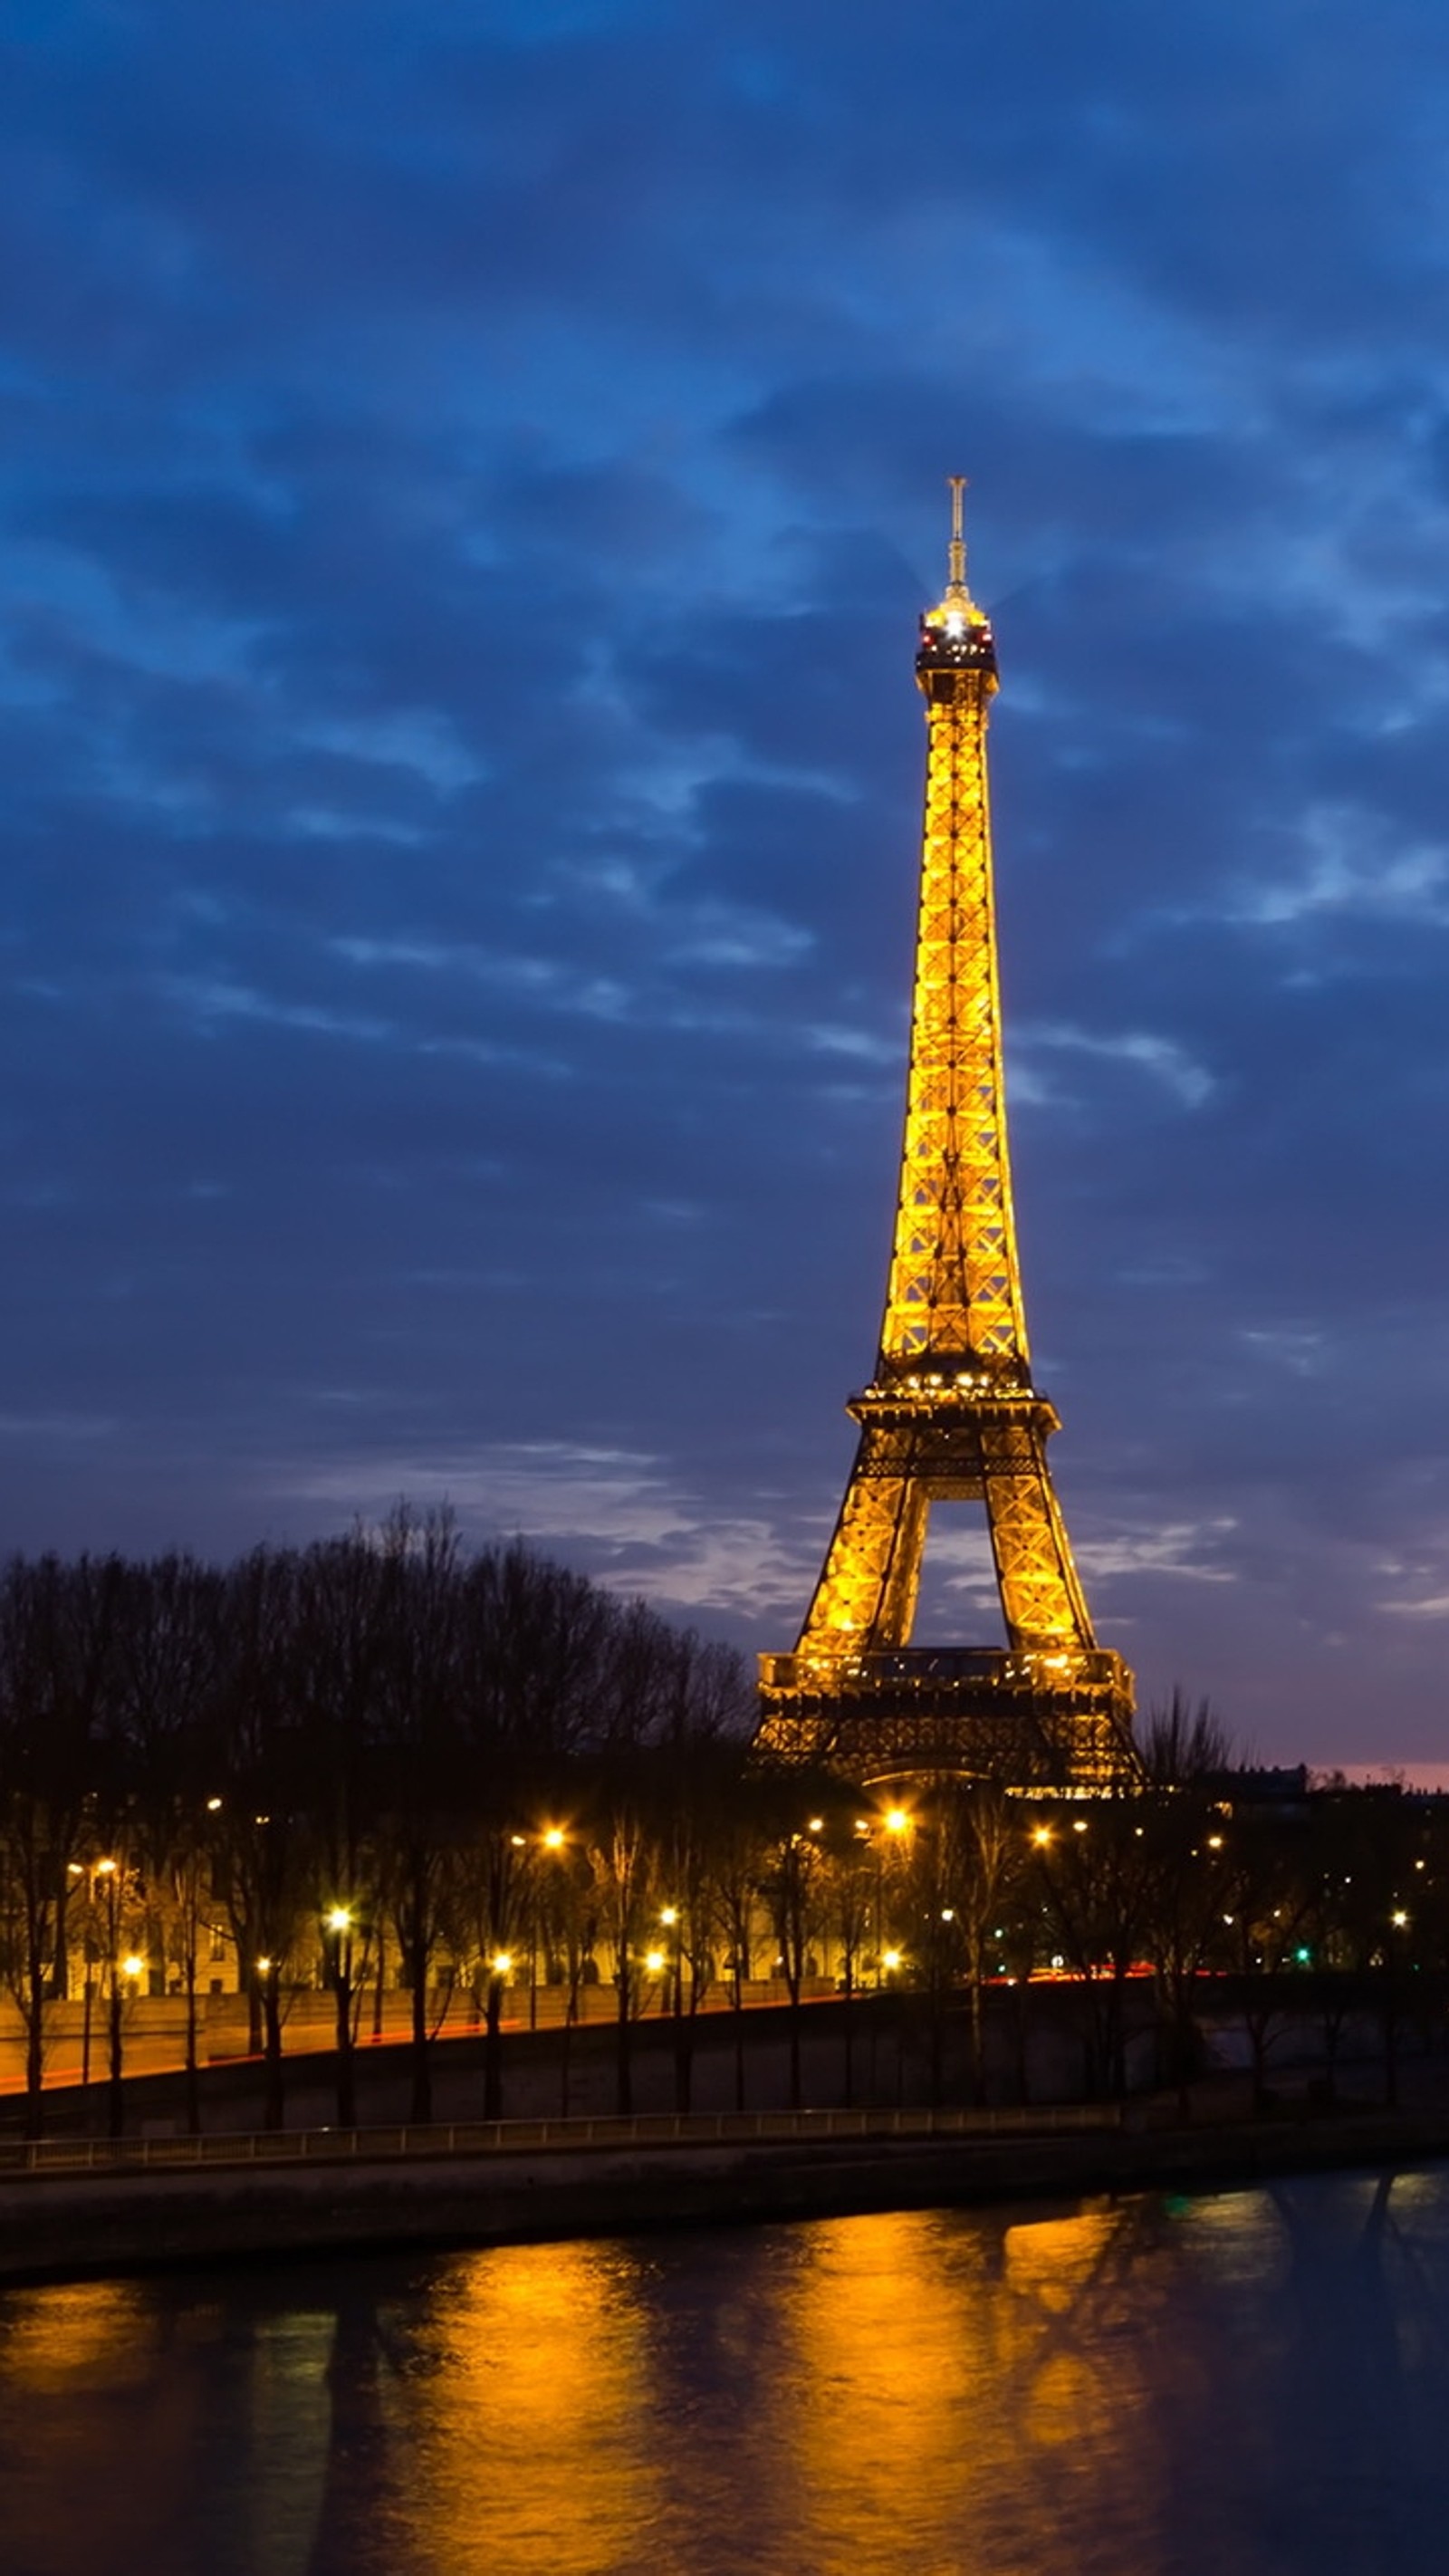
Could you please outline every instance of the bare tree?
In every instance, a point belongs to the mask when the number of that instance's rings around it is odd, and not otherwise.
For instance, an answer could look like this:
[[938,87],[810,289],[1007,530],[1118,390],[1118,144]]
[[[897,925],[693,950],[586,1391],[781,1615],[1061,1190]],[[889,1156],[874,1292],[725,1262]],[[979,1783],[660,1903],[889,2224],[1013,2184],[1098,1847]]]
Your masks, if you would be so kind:
[[458,1853],[467,1839],[471,1773],[465,1761],[461,1705],[461,1552],[451,1516],[437,1513],[418,1522],[401,1506],[381,1533],[389,1568],[391,1608],[380,1658],[377,1727],[377,1809],[380,1882],[384,1908],[397,1939],[402,1976],[411,1996],[411,2119],[426,2123],[433,2117],[430,1981],[438,1951],[457,1921]]
[[214,1911],[211,1870],[212,1823],[221,1803],[215,1707],[221,1663],[223,1578],[187,1557],[174,1554],[119,1569],[115,1589],[114,1682],[107,1753],[124,1783],[120,1805],[144,1890],[149,1919],[148,1956],[175,1963],[186,2002],[184,2064],[187,2125],[194,2134],[200,2127],[198,1992],[199,1952]]
[[241,1560],[226,1577],[224,1649],[215,1705],[221,1808],[215,1812],[211,1841],[215,1893],[228,1916],[249,2011],[251,2049],[264,2051],[264,2123],[280,2128],[284,2115],[284,1998],[311,1924],[311,1834],[307,1806],[311,1785],[302,1711],[292,1686],[292,1639],[296,1613],[298,1562],[293,1553],[262,1549]]
[[1094,1800],[1089,1810],[1071,1805],[1046,1814],[1031,1829],[1031,1848],[1057,1940],[1078,1976],[1085,2019],[1085,2079],[1087,2094],[1120,2097],[1126,2090],[1125,1983],[1131,1969],[1143,1956],[1148,1908],[1148,1875],[1139,1805],[1134,1794]]
[[760,1892],[769,1914],[788,1995],[789,2083],[790,2108],[799,2109],[802,2101],[802,1993],[812,1941],[817,1938],[823,1922],[826,1869],[822,1829],[815,1824],[798,1776],[788,1774],[770,1777],[770,1816],[763,1848]]
[[67,1911],[90,1827],[89,1808],[106,1711],[112,1638],[112,1601],[119,1571],[117,1561],[82,1558],[72,1566],[50,1556],[36,1561],[12,1559],[0,1580],[0,1965],[25,2027],[26,2121],[31,2136],[41,2135],[48,2016],[67,1991]]
[[990,1963],[999,1956],[1006,1918],[1019,1900],[1026,1872],[1026,1843],[1021,1812],[996,1782],[953,1779],[936,1783],[930,1805],[940,1845],[939,1894],[949,1908],[956,1932],[948,1954],[959,1959],[966,1981],[969,2018],[969,2080],[974,2100],[984,2103],[987,2094],[984,2006]]

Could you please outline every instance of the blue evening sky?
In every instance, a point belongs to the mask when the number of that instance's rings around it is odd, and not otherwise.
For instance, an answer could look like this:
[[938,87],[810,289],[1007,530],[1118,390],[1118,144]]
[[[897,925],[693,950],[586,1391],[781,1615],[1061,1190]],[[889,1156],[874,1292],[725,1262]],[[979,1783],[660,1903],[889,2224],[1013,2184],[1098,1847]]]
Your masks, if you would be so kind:
[[[916,612],[941,586],[947,472],[970,474],[971,577],[997,622],[1004,680],[991,738],[1018,1205],[1038,1378],[1065,1418],[1054,1465],[1100,1629],[1158,1698],[1177,1680],[1273,1757],[1449,1761],[1449,15],[1429,0],[918,0],[239,0],[11,0],[0,35],[5,1014],[0,1544],[225,1552],[448,1496],[472,1535],[522,1531],[576,1563],[752,1646],[792,1643],[839,1497],[879,1319],[899,1134],[923,733],[911,672]],[[977,1537],[941,1516],[926,1630],[976,1643],[998,1634]]]

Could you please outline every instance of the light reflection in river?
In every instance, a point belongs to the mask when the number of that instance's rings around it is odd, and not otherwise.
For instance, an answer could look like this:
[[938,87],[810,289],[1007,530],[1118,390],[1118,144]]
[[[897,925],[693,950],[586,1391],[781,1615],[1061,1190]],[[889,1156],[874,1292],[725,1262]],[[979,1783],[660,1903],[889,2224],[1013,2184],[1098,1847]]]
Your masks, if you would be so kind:
[[478,2576],[1099,2576],[1438,2576],[1449,2530],[1449,2173],[1331,2178],[1176,2204],[1148,2198],[1065,2213],[936,2212],[606,2243],[341,2262],[0,2296],[0,2569],[11,2576]]
[[406,2566],[442,2570],[497,2566],[501,2526],[518,2566],[577,2576],[627,2565],[661,2510],[667,2452],[650,2437],[668,2402],[654,2378],[650,2312],[640,2284],[648,2264],[614,2246],[564,2244],[515,2249],[507,2257],[463,2258],[440,2272],[426,2318],[414,2332],[398,2390],[398,2425],[420,2473],[409,2483]]

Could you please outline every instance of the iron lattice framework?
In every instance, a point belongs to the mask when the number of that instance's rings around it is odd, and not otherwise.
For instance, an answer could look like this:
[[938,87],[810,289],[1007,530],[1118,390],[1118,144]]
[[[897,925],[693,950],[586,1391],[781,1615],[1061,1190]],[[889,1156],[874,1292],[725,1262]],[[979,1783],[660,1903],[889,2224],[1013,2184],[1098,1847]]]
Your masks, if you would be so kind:
[[[1097,1646],[1045,1456],[1058,1415],[1032,1385],[1014,1228],[1006,1127],[985,739],[990,701],[998,685],[993,631],[966,588],[961,478],[951,478],[954,517],[945,597],[922,618],[915,672],[926,702],[928,757],[908,1091],[897,1218],[880,1348],[872,1383],[849,1403],[861,1436],[834,1535],[794,1654],[762,1657],[758,1758],[794,1764],[827,1763],[860,1781],[949,1769],[988,1772],[1020,1786],[1103,1786],[1131,1770],[1132,1677],[1119,1656]],[[931,1503],[947,1499],[983,1502],[1008,1640],[1006,1649],[916,1650],[910,1645]]]

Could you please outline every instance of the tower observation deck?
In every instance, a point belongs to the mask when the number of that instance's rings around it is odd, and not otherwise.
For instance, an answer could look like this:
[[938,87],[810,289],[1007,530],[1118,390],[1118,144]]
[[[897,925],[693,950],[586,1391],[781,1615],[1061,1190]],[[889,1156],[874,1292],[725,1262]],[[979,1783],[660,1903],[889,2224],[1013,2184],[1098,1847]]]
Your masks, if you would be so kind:
[[[848,1404],[860,1430],[857,1452],[819,1581],[793,1654],[761,1657],[757,1761],[827,1765],[862,1783],[948,1770],[990,1775],[1020,1787],[1101,1788],[1131,1772],[1132,1676],[1117,1653],[1098,1647],[1047,1464],[1046,1443],[1059,1417],[1032,1381],[1016,1244],[1007,1139],[986,753],[987,719],[999,683],[993,629],[966,586],[961,478],[952,478],[952,531],[945,594],[921,619],[915,674],[925,701],[928,750],[907,1102],[895,1230],[879,1351],[871,1383]],[[983,1503],[1006,1634],[1006,1646],[914,1647],[911,1641],[931,1504],[943,1500]]]

